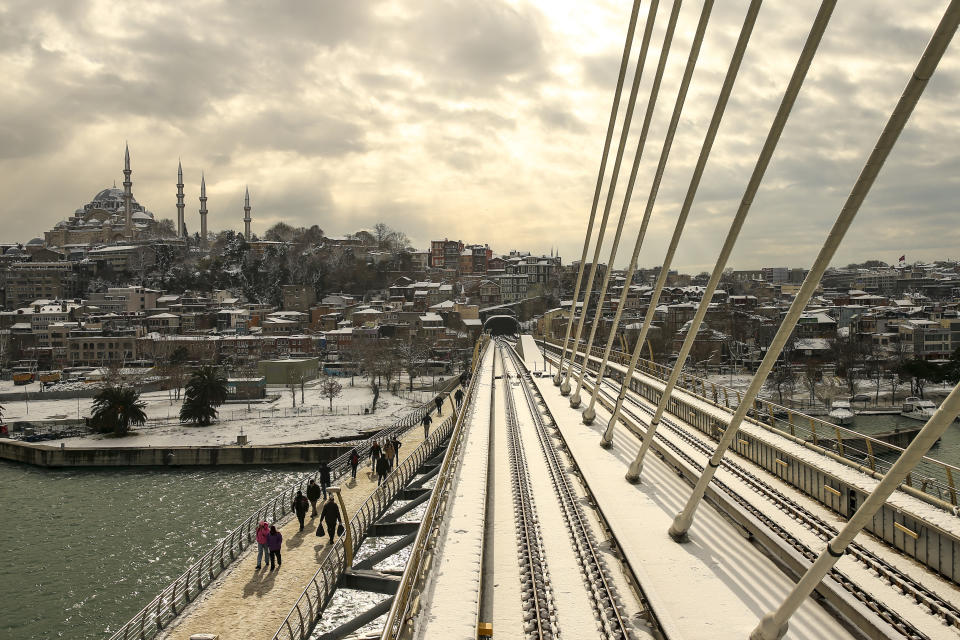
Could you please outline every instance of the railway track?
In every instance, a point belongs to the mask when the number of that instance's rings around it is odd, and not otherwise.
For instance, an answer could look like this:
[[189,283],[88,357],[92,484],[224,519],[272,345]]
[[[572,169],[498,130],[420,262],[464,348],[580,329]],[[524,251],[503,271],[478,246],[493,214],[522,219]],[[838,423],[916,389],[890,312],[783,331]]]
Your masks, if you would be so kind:
[[[855,542],[848,547],[847,553],[867,567],[893,587],[910,597],[930,614],[938,617],[944,625],[960,629],[960,609],[915,579],[862,545]],[[724,458],[722,467],[779,510],[814,533],[823,541],[831,540],[838,532],[835,527],[752,472],[729,458]],[[830,574],[834,580],[904,637],[912,640],[929,638],[898,612],[858,585],[839,570],[833,569]],[[818,554],[723,481],[714,478],[713,484],[812,563]],[[708,457],[713,453],[715,446],[694,435],[671,419],[664,417],[660,423],[687,445]],[[623,411],[637,423],[649,423],[636,412],[648,417],[654,412],[628,392]],[[702,465],[668,437],[659,432],[655,434],[656,440],[699,472],[703,470]],[[604,379],[600,393],[612,405],[620,388],[614,383]],[[585,377],[595,384],[596,378],[589,370]]]
[[535,504],[520,432],[519,423],[512,397],[512,392],[500,342],[497,347],[501,363],[503,390],[506,401],[507,436],[512,483],[513,499],[518,542],[518,559],[520,567],[521,593],[524,599],[523,612],[524,631],[527,637],[537,640],[552,640],[559,638],[555,606]]
[[[597,626],[598,637],[611,640],[627,640],[632,637],[629,622],[624,619],[615,589],[608,579],[608,570],[596,545],[594,531],[583,512],[578,495],[561,456],[553,442],[553,436],[560,437],[554,421],[526,369],[513,350],[504,340],[499,340],[498,347],[512,365],[512,377],[504,365],[504,387],[511,444],[511,462],[521,462],[521,457],[513,455],[514,446],[521,449],[517,411],[510,383],[515,379],[521,387],[554,493],[568,536],[570,546],[580,570],[587,597],[592,607]],[[654,613],[641,592],[640,599],[655,636],[664,637]]]

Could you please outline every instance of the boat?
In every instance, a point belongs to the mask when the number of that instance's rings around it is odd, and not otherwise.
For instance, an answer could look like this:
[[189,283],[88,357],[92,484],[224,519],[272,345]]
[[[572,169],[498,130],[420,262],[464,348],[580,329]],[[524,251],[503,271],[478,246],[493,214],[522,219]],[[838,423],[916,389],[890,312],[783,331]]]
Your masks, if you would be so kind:
[[901,415],[905,417],[926,422],[932,417],[937,407],[932,401],[922,399],[915,397],[909,397],[904,400],[901,410]]
[[851,424],[855,414],[852,412],[850,402],[845,400],[834,400],[831,404],[831,409],[828,415],[835,424],[843,426]]

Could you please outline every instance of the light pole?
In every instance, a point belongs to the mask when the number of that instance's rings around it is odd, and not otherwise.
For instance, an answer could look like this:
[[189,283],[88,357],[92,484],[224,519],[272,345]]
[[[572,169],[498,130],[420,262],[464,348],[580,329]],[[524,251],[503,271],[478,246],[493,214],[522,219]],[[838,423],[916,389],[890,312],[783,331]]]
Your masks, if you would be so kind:
[[353,554],[353,545],[351,528],[347,516],[346,507],[342,495],[340,486],[332,486],[327,488],[328,493],[335,495],[339,504],[341,516],[341,520],[345,530],[345,540],[344,544],[345,554],[345,565],[348,570],[352,566]]

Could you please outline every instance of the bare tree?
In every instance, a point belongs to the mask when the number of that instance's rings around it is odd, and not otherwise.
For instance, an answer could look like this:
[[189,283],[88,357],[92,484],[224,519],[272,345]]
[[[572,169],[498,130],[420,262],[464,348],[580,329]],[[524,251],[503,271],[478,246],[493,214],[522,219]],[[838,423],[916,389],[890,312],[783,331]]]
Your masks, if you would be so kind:
[[330,410],[332,411],[332,404],[333,400],[341,395],[343,388],[341,382],[330,376],[323,376],[319,385],[321,396],[328,399],[329,401]]
[[766,386],[777,391],[779,400],[779,404],[783,405],[783,391],[787,390],[788,396],[792,396],[794,386],[796,382],[796,377],[795,373],[789,364],[781,364],[773,369],[767,379]]
[[409,390],[413,392],[413,379],[421,374],[425,366],[429,353],[429,347],[423,339],[419,338],[415,338],[407,342],[402,342],[398,345],[396,350],[405,371],[407,372],[409,380]]

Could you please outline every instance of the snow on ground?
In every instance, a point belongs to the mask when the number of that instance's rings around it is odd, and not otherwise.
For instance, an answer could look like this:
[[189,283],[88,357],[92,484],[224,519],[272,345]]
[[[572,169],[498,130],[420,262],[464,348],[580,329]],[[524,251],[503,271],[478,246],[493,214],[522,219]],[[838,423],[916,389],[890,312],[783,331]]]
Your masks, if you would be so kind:
[[[282,444],[332,438],[350,438],[368,430],[385,427],[417,407],[424,400],[431,398],[432,394],[414,394],[414,398],[399,397],[389,392],[381,392],[375,414],[364,414],[363,410],[371,405],[372,393],[367,385],[350,387],[347,379],[340,398],[334,401],[334,411],[350,412],[345,414],[323,415],[322,411],[329,410],[329,401],[319,395],[319,389],[307,387],[304,395],[306,403],[301,405],[299,388],[296,393],[299,416],[293,412],[289,389],[280,399],[271,404],[251,404],[249,413],[245,404],[233,404],[221,406],[221,421],[208,427],[198,427],[178,424],[179,401],[170,401],[167,392],[145,393],[142,397],[147,403],[147,416],[165,420],[151,422],[135,431],[133,435],[122,438],[112,438],[96,435],[47,441],[43,444],[57,446],[61,443],[68,447],[120,447],[211,446],[233,444],[242,427],[250,445]],[[30,401],[29,418],[40,420],[65,414],[69,417],[76,417],[77,400]],[[18,409],[23,410],[23,403],[7,403],[5,417],[9,420],[18,420]],[[80,399],[83,415],[89,414],[90,399]],[[280,389],[269,389],[272,394]]]

